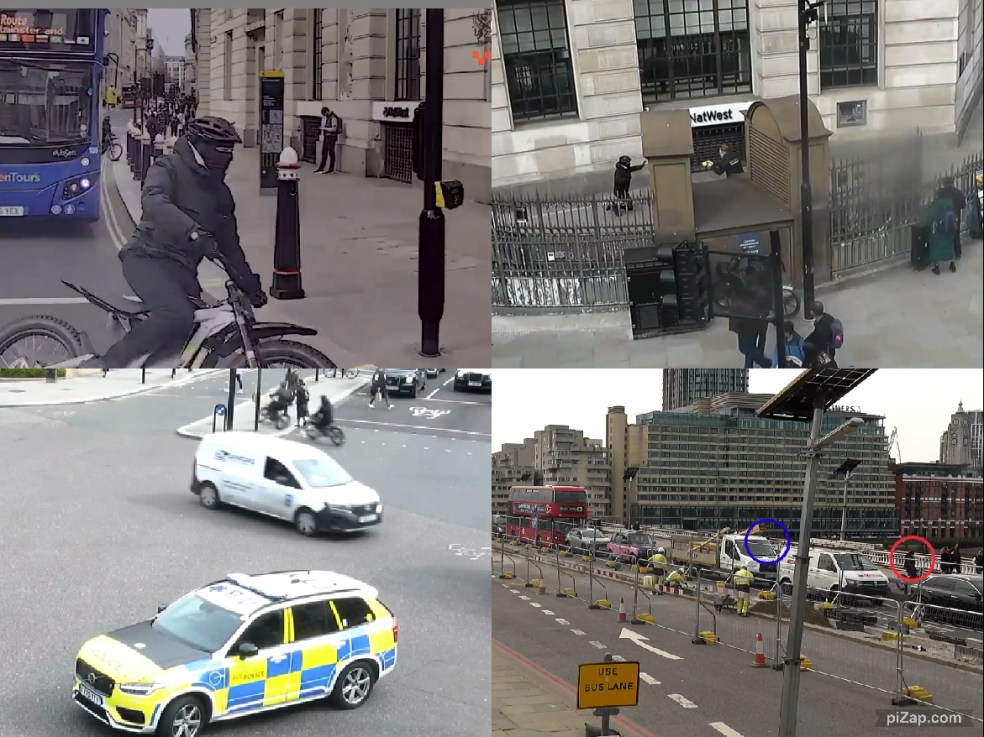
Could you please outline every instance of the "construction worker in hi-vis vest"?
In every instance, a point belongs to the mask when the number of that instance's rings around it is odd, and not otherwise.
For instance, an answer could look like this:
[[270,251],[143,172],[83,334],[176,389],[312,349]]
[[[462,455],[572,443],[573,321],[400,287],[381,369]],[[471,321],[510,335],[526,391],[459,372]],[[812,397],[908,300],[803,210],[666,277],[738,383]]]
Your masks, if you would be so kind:
[[753,574],[747,570],[747,566],[743,565],[734,575],[734,582],[738,597],[736,604],[736,611],[741,616],[747,616],[749,607],[750,593],[750,588],[754,578]]
[[650,566],[653,568],[655,576],[654,585],[657,587],[663,584],[667,560],[665,556],[665,549],[661,546],[649,559]]

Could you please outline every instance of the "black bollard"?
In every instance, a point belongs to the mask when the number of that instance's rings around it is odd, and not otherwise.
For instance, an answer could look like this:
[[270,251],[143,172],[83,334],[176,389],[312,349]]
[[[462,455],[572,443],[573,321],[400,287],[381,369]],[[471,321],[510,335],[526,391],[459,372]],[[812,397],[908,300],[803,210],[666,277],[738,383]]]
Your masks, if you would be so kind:
[[159,157],[164,155],[165,151],[165,139],[163,134],[157,134],[154,141],[153,154],[151,164]]
[[441,356],[439,333],[445,304],[445,221],[442,209],[438,206],[437,195],[442,175],[443,139],[444,12],[439,9],[426,9],[426,66],[423,132],[424,148],[423,155],[424,205],[419,217],[418,315],[421,320],[421,344],[420,355],[427,357]]
[[283,300],[302,299],[305,295],[302,285],[300,242],[300,226],[298,188],[299,184],[299,163],[296,151],[288,146],[282,152],[277,165],[278,175],[274,262],[272,285],[270,291],[272,297]]
[[138,172],[142,190],[143,184],[151,164],[153,151],[153,142],[150,137],[149,133],[144,132],[141,138],[141,157],[140,166]]
[[138,129],[134,128],[128,131],[128,135],[131,154],[130,156],[129,163],[131,173],[134,174],[134,179],[136,179],[135,173],[136,173],[139,162],[139,133]]

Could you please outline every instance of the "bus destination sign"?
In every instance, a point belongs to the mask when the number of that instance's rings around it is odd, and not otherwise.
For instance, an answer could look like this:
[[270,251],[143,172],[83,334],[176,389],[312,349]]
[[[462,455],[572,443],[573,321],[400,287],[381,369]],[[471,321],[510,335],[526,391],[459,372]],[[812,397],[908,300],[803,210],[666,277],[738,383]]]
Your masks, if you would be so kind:
[[29,10],[0,11],[0,48],[18,48],[24,50],[39,50],[43,48],[72,52],[92,50],[94,39],[89,35],[85,35],[91,25],[88,18],[84,15],[93,11],[85,9],[74,11],[55,11],[49,12]]

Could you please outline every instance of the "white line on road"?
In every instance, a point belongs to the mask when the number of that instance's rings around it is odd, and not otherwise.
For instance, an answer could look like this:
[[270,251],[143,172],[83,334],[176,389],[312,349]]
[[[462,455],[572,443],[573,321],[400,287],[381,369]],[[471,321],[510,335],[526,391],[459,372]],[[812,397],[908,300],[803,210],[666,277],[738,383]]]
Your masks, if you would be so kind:
[[491,437],[491,433],[485,433],[452,429],[430,426],[419,426],[354,419],[342,418],[336,418],[337,424],[363,424],[397,428],[424,430],[431,432],[440,432],[480,437]]
[[519,598],[524,601],[530,601],[530,597],[528,596],[520,596]]
[[743,737],[740,733],[733,729],[723,722],[709,723],[710,727],[726,737]]
[[590,641],[590,644],[596,648],[600,650],[606,649],[606,646],[602,643],[598,641]]
[[542,606],[543,605],[537,602],[530,602],[530,605],[535,608],[541,608]]
[[572,629],[571,632],[577,636],[584,636],[586,633],[584,631],[577,629]]
[[677,703],[682,707],[686,709],[695,709],[699,707],[680,694],[666,694],[669,698]]
[[644,671],[639,674],[640,679],[649,685],[654,686],[659,685],[662,683]]
[[566,620],[561,618],[557,618],[555,621],[559,624],[563,626],[569,626],[570,622]]
[[467,405],[474,406],[490,406],[490,404],[486,402],[469,401],[452,399],[434,399],[433,394],[425,398],[428,401]]
[[541,609],[542,613],[548,616],[554,616],[555,613],[549,610],[545,609]]
[[0,306],[37,305],[58,305],[81,304],[87,304],[89,301],[82,297],[75,298],[73,297],[65,298],[8,298],[0,299]]

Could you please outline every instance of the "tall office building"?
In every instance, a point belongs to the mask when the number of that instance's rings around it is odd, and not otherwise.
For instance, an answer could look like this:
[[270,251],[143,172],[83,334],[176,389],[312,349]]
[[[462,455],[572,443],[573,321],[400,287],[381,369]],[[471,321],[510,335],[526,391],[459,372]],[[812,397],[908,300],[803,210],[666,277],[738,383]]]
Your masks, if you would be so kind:
[[671,411],[690,406],[697,400],[730,393],[744,393],[748,391],[748,369],[663,369],[662,406],[663,411]]
[[[798,533],[806,462],[803,452],[810,429],[809,424],[760,418],[754,413],[771,395],[727,394],[696,401],[690,411],[654,412],[639,416],[630,425],[624,407],[610,407],[606,420],[606,439],[611,465],[612,514],[659,527],[697,530],[742,529],[765,517],[782,521],[795,537]],[[848,534],[854,538],[898,535],[898,516],[894,501],[894,486],[882,417],[835,406],[824,416],[824,435],[851,417],[861,416],[866,422],[856,433],[835,443],[822,456],[813,531],[821,538],[839,532],[845,479],[835,472],[847,459],[860,462],[848,482]]]
[[941,436],[940,445],[940,463],[954,465],[968,465],[979,469],[982,465],[982,432],[984,413],[980,410],[966,411],[960,401],[957,411],[952,415],[948,426]]

